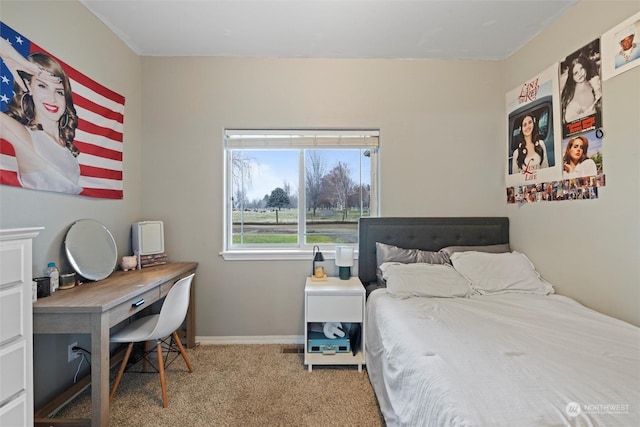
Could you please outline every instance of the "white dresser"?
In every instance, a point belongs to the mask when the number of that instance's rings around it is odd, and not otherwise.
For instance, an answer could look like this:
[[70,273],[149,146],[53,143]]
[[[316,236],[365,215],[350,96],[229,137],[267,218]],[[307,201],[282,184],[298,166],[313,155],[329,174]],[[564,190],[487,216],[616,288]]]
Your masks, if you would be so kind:
[[33,426],[33,364],[32,313],[32,239],[36,237],[43,228],[4,229],[0,230],[0,426]]

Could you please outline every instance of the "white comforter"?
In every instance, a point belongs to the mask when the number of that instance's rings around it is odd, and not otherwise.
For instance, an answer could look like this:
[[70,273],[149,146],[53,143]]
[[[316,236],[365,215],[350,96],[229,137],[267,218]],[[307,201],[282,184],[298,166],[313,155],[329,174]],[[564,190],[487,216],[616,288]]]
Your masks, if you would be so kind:
[[389,426],[594,426],[640,426],[640,328],[590,310],[571,299],[556,295],[507,294],[466,298],[396,298],[381,289],[373,292],[367,300],[366,334],[366,359],[367,369],[386,421]]

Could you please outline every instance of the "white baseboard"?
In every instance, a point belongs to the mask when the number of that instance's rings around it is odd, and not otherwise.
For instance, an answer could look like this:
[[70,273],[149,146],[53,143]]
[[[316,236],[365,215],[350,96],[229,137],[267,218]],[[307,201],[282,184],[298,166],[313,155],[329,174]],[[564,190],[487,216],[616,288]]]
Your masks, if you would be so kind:
[[213,345],[236,344],[304,344],[304,335],[291,335],[289,336],[196,336],[196,342],[198,342],[202,345]]

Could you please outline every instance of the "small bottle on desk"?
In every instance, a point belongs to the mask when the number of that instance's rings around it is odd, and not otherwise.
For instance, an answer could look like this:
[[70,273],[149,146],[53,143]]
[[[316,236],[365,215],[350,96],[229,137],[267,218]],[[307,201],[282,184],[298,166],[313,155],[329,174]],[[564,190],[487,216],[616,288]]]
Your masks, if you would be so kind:
[[59,272],[54,262],[49,262],[47,268],[45,272],[49,277],[50,279],[50,292],[51,294],[55,292],[58,288],[59,286]]

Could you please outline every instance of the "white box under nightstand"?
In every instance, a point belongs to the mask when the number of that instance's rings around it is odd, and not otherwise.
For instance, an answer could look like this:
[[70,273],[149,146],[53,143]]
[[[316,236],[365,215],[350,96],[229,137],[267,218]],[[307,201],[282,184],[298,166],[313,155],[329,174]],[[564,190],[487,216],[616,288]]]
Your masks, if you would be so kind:
[[[314,282],[308,276],[305,287],[305,317],[304,364],[308,366],[308,370],[312,372],[312,365],[348,365],[353,364],[358,366],[358,371],[362,372],[362,367],[365,363],[365,327],[364,323],[365,305],[365,288],[357,277],[352,277],[347,280],[342,280],[337,277],[330,277],[324,282]],[[346,353],[325,354],[321,353],[310,353],[308,346],[309,323],[323,323],[325,322],[344,322],[360,324],[360,344],[355,355],[350,351]]]

